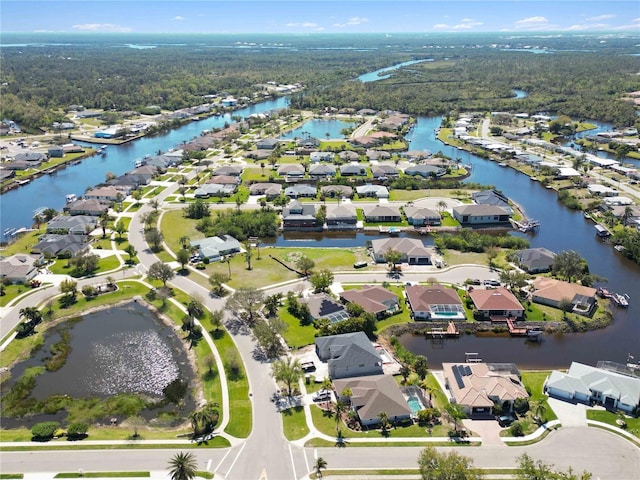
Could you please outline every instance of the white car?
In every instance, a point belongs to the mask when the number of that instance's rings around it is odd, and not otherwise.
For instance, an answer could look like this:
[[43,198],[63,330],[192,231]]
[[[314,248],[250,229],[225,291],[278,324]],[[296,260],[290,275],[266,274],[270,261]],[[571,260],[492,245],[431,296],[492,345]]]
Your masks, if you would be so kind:
[[332,397],[331,391],[325,390],[321,390],[317,392],[315,392],[312,396],[312,398],[314,402],[323,402],[330,401]]

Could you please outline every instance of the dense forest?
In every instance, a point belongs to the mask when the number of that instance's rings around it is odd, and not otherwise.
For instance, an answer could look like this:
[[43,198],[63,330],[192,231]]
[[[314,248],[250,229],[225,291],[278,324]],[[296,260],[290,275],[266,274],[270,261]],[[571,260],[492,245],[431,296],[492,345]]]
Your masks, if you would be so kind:
[[[29,128],[49,125],[60,118],[70,105],[117,110],[138,110],[153,104],[172,110],[204,103],[203,95],[213,94],[251,97],[265,82],[302,83],[307,89],[292,98],[292,106],[299,108],[349,107],[399,110],[414,114],[440,114],[458,111],[518,110],[532,113],[540,111],[612,122],[619,126],[631,125],[637,120],[634,105],[622,100],[628,92],[640,90],[637,57],[632,55],[638,38],[619,36],[602,40],[600,36],[530,37],[513,38],[497,35],[407,35],[388,38],[377,35],[262,36],[248,39],[238,36],[128,36],[123,35],[63,36],[42,36],[37,45],[17,42],[34,42],[33,38],[3,38],[1,83],[1,115]],[[355,79],[360,74],[416,58],[433,60],[399,70],[389,79],[364,84]],[[516,101],[511,91],[515,88],[527,91],[528,97]],[[532,44],[545,54],[535,54],[524,47]]]

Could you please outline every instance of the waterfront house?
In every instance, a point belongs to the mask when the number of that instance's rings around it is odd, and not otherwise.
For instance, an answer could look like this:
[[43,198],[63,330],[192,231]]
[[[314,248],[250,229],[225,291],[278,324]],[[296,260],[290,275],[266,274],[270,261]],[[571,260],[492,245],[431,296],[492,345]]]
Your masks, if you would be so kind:
[[365,167],[359,164],[355,163],[351,163],[340,166],[340,172],[341,176],[366,176],[367,172]]
[[494,405],[499,405],[502,412],[511,412],[516,400],[520,398],[527,399],[529,395],[521,381],[521,374],[515,365],[511,363],[443,363],[442,366],[446,389],[450,402],[460,405],[463,409],[464,413],[471,417],[478,416],[484,416],[492,414]]
[[366,206],[363,208],[363,212],[366,222],[402,222],[402,216],[399,207],[388,205],[382,205],[378,204],[373,206]]
[[24,170],[35,167],[30,162],[17,160],[11,160],[13,161],[6,162],[4,166],[5,169],[9,169],[14,171],[19,170]]
[[307,150],[314,148],[318,148],[320,145],[320,140],[317,138],[309,136],[310,137],[307,137],[301,138],[297,140],[296,145],[301,148]]
[[84,197],[86,199],[94,199],[105,202],[112,202],[121,201],[124,197],[123,192],[117,188],[113,186],[98,186],[100,187],[93,188],[86,191]]
[[594,367],[573,361],[567,373],[553,370],[544,383],[544,391],[554,397],[573,402],[580,402],[589,404],[596,403],[603,406],[609,410],[620,410],[630,415],[640,407],[640,378],[633,377],[614,372],[607,369]]
[[571,303],[571,312],[583,315],[590,315],[597,303],[596,298],[596,289],[547,277],[537,277],[533,284],[532,301],[538,303],[558,308],[562,307],[564,302],[567,301]]
[[499,207],[503,208],[510,216],[513,212],[513,210],[509,203],[508,198],[500,192],[493,190],[484,190],[472,193],[471,198],[479,205],[490,205]]
[[46,233],[68,234],[81,235],[87,235],[96,228],[98,222],[96,216],[82,215],[69,216],[65,215],[57,215],[48,222],[46,228]]
[[146,184],[143,178],[139,178],[136,176],[126,174],[109,180],[102,186],[112,186],[116,188],[121,192],[123,196],[129,195],[133,190],[137,189],[140,185],[144,185]]
[[436,226],[441,224],[441,215],[436,211],[431,209],[410,205],[404,207],[404,212],[407,218],[409,224],[413,225],[415,227],[423,226],[427,225]]
[[357,214],[355,206],[352,204],[338,204],[340,205],[331,204],[327,206],[326,217],[327,230],[353,230],[357,228]]
[[372,286],[368,285],[358,289],[352,289],[343,291],[340,295],[341,300],[346,304],[351,303],[359,305],[367,313],[375,315],[377,320],[397,313],[400,309],[399,301],[397,295],[386,289],[378,285]]
[[410,162],[418,162],[431,157],[431,152],[425,150],[423,151],[418,151],[415,150],[411,151],[400,152],[400,156]]
[[327,197],[336,198],[353,198],[353,188],[349,186],[341,185],[328,185],[320,187],[321,194]]
[[350,150],[346,150],[338,153],[338,155],[339,159],[343,162],[356,162],[359,160],[359,156],[357,152]]
[[264,195],[267,199],[271,199],[279,197],[282,191],[282,185],[275,183],[255,183],[250,186],[250,195],[257,195],[259,196]]
[[361,136],[349,139],[348,141],[353,145],[357,147],[371,148],[374,147],[381,146],[383,143],[382,139],[371,135],[366,136]]
[[539,247],[528,249],[518,250],[513,253],[513,257],[520,267],[530,274],[550,271],[554,262],[556,255],[555,253],[545,248]]
[[342,395],[345,390],[349,389],[352,394],[348,397],[352,409],[357,412],[360,423],[363,427],[374,427],[380,423],[380,412],[386,412],[389,421],[393,423],[410,421],[412,412],[401,390],[391,375],[374,375],[352,378],[338,379],[333,382],[335,391],[342,401],[346,401],[347,397]]
[[64,149],[62,146],[58,145],[54,145],[54,146],[49,147],[47,151],[49,157],[52,158],[62,158],[64,155]]
[[381,180],[391,178],[395,178],[399,175],[397,167],[395,165],[389,164],[379,163],[381,164],[372,165],[371,170],[373,178]]
[[386,263],[386,255],[389,250],[395,250],[401,253],[400,262],[412,265],[428,265],[433,264],[431,260],[434,254],[433,248],[425,247],[421,240],[412,238],[383,238],[374,240],[371,243],[375,261],[379,263]]
[[26,152],[24,153],[19,153],[14,156],[14,161],[23,161],[28,162],[33,168],[48,160],[47,155],[43,153],[37,152]]
[[11,179],[15,177],[15,170],[14,170],[2,167],[4,168],[0,168],[0,181],[3,181]]
[[382,358],[364,332],[356,332],[344,334],[320,337],[315,338],[316,353],[319,359],[328,364],[329,377],[333,380],[342,378],[357,377],[383,374],[382,363]]
[[420,176],[424,178],[434,177],[439,177],[445,174],[446,170],[439,166],[427,164],[419,164],[415,165],[412,165],[406,168],[404,172],[406,175],[413,176]]
[[109,207],[103,203],[95,199],[80,199],[64,205],[63,210],[70,215],[84,215],[99,216],[108,212]]
[[309,177],[319,179],[332,177],[336,175],[336,167],[332,165],[322,164],[318,164],[309,166]]
[[513,294],[504,287],[499,287],[496,289],[474,289],[469,292],[469,296],[472,300],[478,316],[481,319],[500,321],[504,319],[511,318],[519,319],[524,317],[524,308]]
[[430,286],[412,285],[405,287],[407,302],[411,310],[412,315],[415,320],[466,320],[466,315],[461,300],[455,289],[447,288],[442,285],[436,284]]
[[233,255],[241,252],[241,245],[239,241],[230,235],[218,235],[220,236],[207,237],[203,239],[195,240],[190,242],[192,248],[198,250],[198,255],[202,261],[206,258],[210,261],[219,261],[224,257],[228,255]]
[[389,198],[389,190],[384,186],[380,185],[364,184],[366,185],[356,186],[356,192],[360,198],[374,197],[379,199],[384,198]]
[[453,217],[463,225],[484,225],[504,223],[509,222],[509,213],[500,207],[489,205],[463,205],[454,207],[452,211]]
[[370,149],[366,151],[365,155],[369,161],[375,162],[380,161],[387,160],[391,158],[391,153],[383,150],[374,150]]
[[63,234],[45,234],[40,237],[38,242],[32,249],[32,253],[41,254],[47,258],[55,258],[53,257],[68,258],[86,252],[89,248],[89,237],[85,235]]
[[284,208],[282,212],[282,229],[286,231],[322,231],[323,225],[318,223],[316,215],[317,211],[315,205],[307,203],[308,204],[302,204],[294,200],[289,206]]
[[591,195],[607,197],[619,195],[618,194],[617,190],[607,186],[599,184],[594,183],[587,185],[587,190]]
[[24,284],[32,280],[38,273],[38,266],[40,262],[40,258],[26,254],[16,254],[9,257],[3,258],[0,259],[0,280],[5,283],[12,284]]
[[310,295],[301,301],[308,306],[310,318],[313,320],[327,319],[332,323],[336,323],[348,319],[349,315],[344,305],[327,293],[320,293]]
[[274,138],[264,138],[266,139],[261,139],[256,142],[256,147],[257,149],[266,150],[272,150],[276,148],[279,144],[279,140],[278,140]]
[[316,187],[308,184],[298,184],[287,187],[284,191],[284,195],[290,198],[315,198],[317,193]]

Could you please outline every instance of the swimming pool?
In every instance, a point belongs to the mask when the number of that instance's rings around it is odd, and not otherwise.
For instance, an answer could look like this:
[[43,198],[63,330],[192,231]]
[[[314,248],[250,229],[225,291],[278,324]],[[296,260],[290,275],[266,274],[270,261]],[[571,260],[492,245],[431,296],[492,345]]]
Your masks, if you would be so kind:
[[424,408],[420,400],[417,396],[413,395],[409,396],[406,400],[408,405],[411,410],[413,415],[417,415],[419,411],[424,409]]

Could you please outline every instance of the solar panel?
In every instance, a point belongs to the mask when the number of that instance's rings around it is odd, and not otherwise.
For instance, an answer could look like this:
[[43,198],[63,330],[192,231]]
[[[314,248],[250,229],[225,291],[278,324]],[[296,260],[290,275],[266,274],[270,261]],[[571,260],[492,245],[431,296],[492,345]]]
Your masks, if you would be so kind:
[[472,373],[470,366],[466,365],[463,367],[464,371],[463,375],[466,376],[470,376]]
[[461,376],[460,370],[458,365],[454,365],[452,368],[453,375],[456,380],[459,389],[463,389],[465,387],[464,382]]

